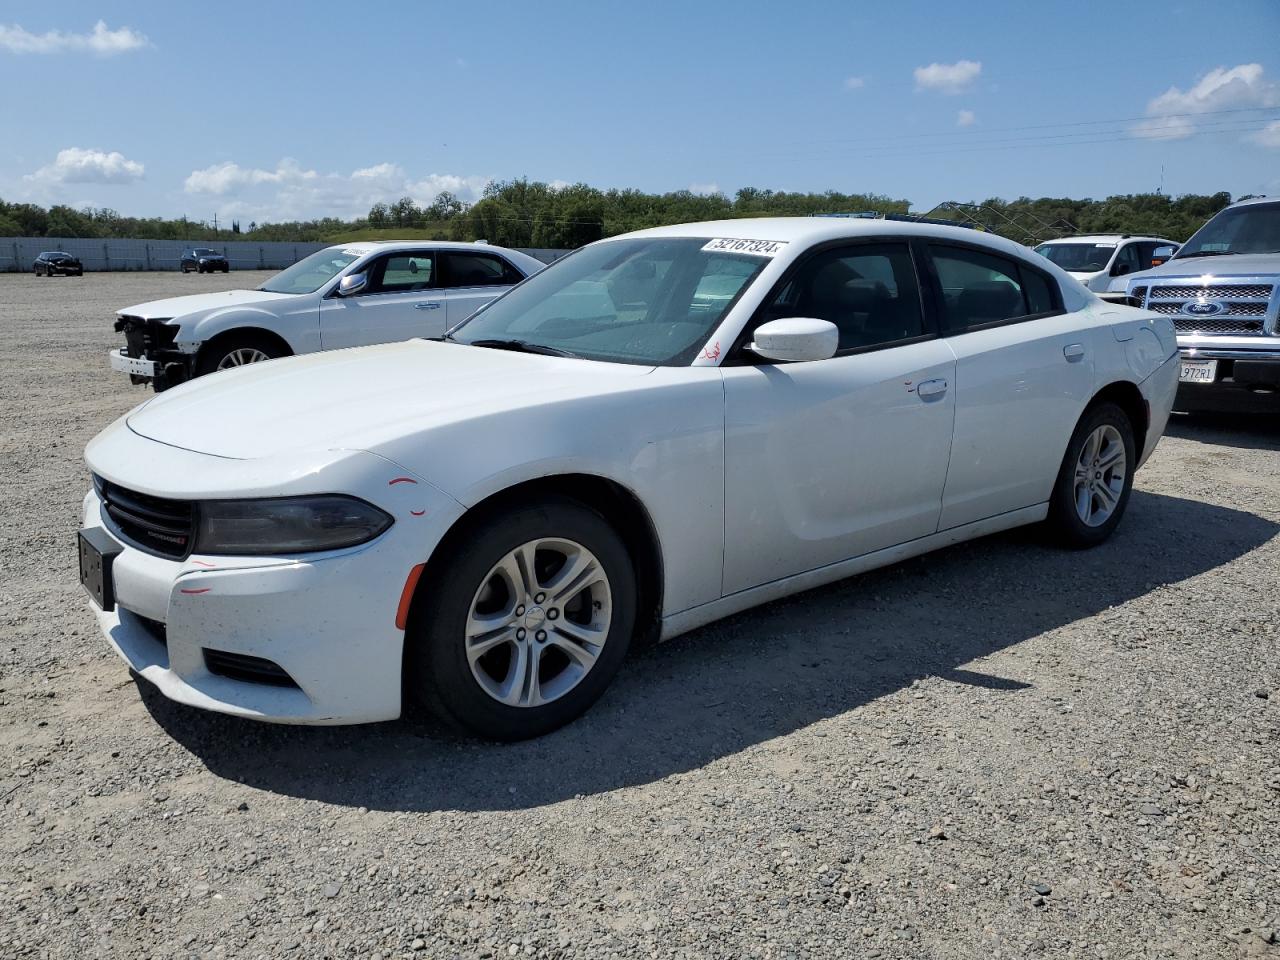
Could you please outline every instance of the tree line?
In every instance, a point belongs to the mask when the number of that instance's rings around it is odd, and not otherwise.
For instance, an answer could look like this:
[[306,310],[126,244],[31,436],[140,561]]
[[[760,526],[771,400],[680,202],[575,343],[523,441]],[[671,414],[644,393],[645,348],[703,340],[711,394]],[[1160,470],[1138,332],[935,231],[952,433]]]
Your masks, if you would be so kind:
[[[327,218],[305,221],[221,226],[185,219],[127,217],[110,208],[83,208],[0,202],[0,236],[168,239],[211,241],[226,239],[339,242],[355,233],[394,236],[397,230],[456,240],[482,240],[514,247],[570,248],[632,230],[685,222],[765,216],[805,216],[822,213],[908,213],[910,201],[870,193],[803,193],[744,187],[732,196],[678,191],[659,194],[630,189],[600,190],[584,184],[563,186],[518,179],[488,184],[480,199],[470,204],[447,192],[422,207],[410,197],[373,206],[366,217],[353,220]],[[943,204],[926,215],[976,225],[1023,243],[1078,233],[1126,233],[1156,235],[1183,242],[1210,216],[1232,201],[1229,193],[1207,195],[1140,194],[1112,196],[1102,200],[1058,198],[988,199],[980,202]]]

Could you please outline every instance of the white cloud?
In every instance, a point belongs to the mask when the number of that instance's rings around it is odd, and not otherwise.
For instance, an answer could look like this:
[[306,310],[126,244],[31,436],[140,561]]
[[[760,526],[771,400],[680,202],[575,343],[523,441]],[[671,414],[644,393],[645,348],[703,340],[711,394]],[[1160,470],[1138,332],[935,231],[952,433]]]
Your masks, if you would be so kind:
[[865,78],[858,76],[849,76],[844,82],[844,88],[847,90],[853,90],[862,89],[865,85]]
[[927,66],[915,68],[914,74],[917,90],[933,90],[949,95],[959,94],[969,88],[981,73],[982,67],[981,61],[960,60],[952,64],[932,63]]
[[117,151],[107,152],[95,149],[73,147],[59,151],[53,163],[43,167],[23,179],[49,184],[56,183],[83,183],[116,184],[128,183],[141,179],[144,175],[145,169],[143,164],[129,159]]
[[693,183],[689,185],[689,191],[694,194],[709,196],[721,193],[718,183],[714,182],[708,182],[706,183]]
[[956,122],[957,127],[968,127],[973,125],[976,121],[976,114],[972,111],[964,109],[958,111]]
[[1251,63],[1228,68],[1218,67],[1203,75],[1186,91],[1174,86],[1149,102],[1146,111],[1150,118],[1136,124],[1132,131],[1139,137],[1164,140],[1185,138],[1197,132],[1196,116],[1219,111],[1280,106],[1280,84],[1267,79],[1261,64]]
[[1269,124],[1253,136],[1253,140],[1263,146],[1280,149],[1280,120],[1269,123]]
[[447,191],[467,202],[478,200],[489,181],[488,177],[432,173],[417,177],[410,176],[399,164],[384,162],[354,170],[350,174],[321,172],[304,168],[295,160],[285,157],[272,169],[245,167],[230,161],[193,171],[186,179],[184,189],[189,194],[224,198],[219,203],[219,213],[261,220],[292,220],[331,216],[350,219],[364,216],[376,202],[392,202],[408,195],[421,206],[426,206],[439,194]]
[[17,24],[0,24],[0,48],[15,54],[52,54],[66,52],[90,52],[104,57],[141,49],[151,44],[145,35],[126,27],[111,31],[103,20],[98,20],[91,33],[77,34],[52,30],[42,34],[33,34]]

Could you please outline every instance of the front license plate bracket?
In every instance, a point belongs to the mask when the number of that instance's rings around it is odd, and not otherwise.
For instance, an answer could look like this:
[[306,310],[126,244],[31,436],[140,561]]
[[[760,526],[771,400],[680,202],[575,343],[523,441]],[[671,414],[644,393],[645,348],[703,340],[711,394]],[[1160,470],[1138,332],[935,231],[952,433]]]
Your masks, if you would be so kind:
[[115,607],[114,586],[112,570],[113,561],[123,550],[101,527],[81,529],[77,538],[78,546],[80,581],[97,605],[105,612],[111,612]]

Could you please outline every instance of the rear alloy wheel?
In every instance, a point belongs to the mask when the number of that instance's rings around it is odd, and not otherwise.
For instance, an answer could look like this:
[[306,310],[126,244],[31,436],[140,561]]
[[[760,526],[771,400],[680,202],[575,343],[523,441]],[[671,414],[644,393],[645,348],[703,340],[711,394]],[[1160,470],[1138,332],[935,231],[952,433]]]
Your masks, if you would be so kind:
[[573,501],[549,500],[490,519],[466,536],[459,556],[450,559],[424,591],[424,609],[408,630],[407,680],[412,693],[429,708],[468,731],[494,740],[517,740],[544,734],[580,716],[600,696],[624,660],[634,627],[636,599],[634,571],[622,541],[603,517]]
[[1089,409],[1076,428],[1061,466],[1050,503],[1049,526],[1064,545],[1077,548],[1091,547],[1107,539],[1120,521],[1130,496],[1136,462],[1136,452],[1132,425],[1126,413],[1117,405],[1105,401]]

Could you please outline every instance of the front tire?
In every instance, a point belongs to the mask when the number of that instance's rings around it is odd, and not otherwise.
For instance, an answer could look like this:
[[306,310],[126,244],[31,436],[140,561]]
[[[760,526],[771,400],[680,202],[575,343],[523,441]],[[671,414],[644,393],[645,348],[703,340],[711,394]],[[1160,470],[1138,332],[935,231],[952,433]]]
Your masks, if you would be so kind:
[[549,498],[489,517],[468,529],[455,550],[424,585],[406,636],[406,685],[409,695],[435,714],[474,735],[503,742],[541,736],[578,718],[600,697],[625,660],[636,621],[637,590],[633,565],[621,538],[602,515],[566,498]]
[[278,358],[285,355],[278,344],[264,337],[246,334],[232,336],[205,346],[200,352],[196,365],[196,375],[201,376],[218,371]]
[[1100,402],[1086,410],[1070,439],[1051,497],[1047,525],[1054,539],[1066,547],[1080,549],[1096,546],[1110,537],[1119,523],[1127,506],[1137,465],[1136,448],[1132,423],[1123,409],[1112,402]]

